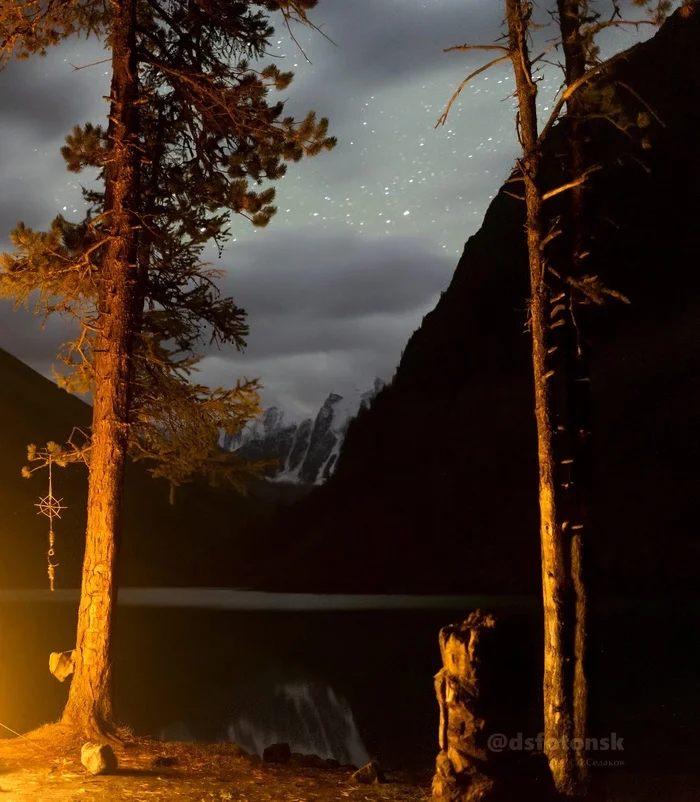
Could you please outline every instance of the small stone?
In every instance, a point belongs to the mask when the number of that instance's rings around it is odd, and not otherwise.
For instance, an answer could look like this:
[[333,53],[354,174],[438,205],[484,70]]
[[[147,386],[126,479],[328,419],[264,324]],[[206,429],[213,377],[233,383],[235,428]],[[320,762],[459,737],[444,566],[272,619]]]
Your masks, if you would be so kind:
[[88,742],[82,746],[81,753],[81,763],[89,773],[95,775],[112,773],[116,771],[118,766],[117,760],[112,747],[107,744],[99,744]]
[[61,682],[66,681],[64,680],[74,672],[74,651],[69,652],[51,652],[49,658],[49,668],[51,673]]
[[359,784],[367,784],[382,783],[386,782],[384,774],[378,763],[372,761],[356,771],[351,776],[352,781]]
[[308,754],[292,753],[290,760],[290,764],[296,766],[304,768],[325,768],[325,761],[319,756],[315,754]]
[[291,750],[289,744],[285,743],[277,743],[271,745],[264,749],[263,754],[263,762],[269,763],[282,764],[287,763],[291,757]]

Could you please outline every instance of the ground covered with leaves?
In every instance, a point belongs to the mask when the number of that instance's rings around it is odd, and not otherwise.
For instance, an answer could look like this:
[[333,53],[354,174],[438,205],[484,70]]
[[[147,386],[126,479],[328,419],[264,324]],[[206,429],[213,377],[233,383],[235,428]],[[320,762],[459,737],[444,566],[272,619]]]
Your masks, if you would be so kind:
[[57,725],[48,725],[25,736],[0,741],[0,798],[5,802],[109,802],[113,800],[134,800],[138,802],[307,802],[425,802],[429,797],[428,778],[388,774],[386,784],[355,785],[346,769],[318,769],[262,764],[257,757],[247,755],[234,744],[199,744],[168,742],[145,738],[127,738],[113,747],[120,765],[116,774],[92,776],[87,773],[80,762],[81,739]]

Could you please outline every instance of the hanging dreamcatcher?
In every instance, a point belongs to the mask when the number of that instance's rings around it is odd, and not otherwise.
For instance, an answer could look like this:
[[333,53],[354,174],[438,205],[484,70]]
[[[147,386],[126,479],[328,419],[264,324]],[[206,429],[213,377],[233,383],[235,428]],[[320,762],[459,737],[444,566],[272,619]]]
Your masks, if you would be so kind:
[[50,585],[50,590],[54,591],[55,568],[59,565],[53,562],[53,558],[55,554],[54,546],[55,538],[53,527],[54,518],[60,518],[61,511],[68,508],[61,505],[62,499],[56,499],[53,494],[52,489],[52,458],[50,454],[47,456],[48,472],[48,495],[40,499],[39,503],[35,504],[39,509],[37,514],[44,514],[49,520],[49,546],[47,554],[48,569],[48,573]]

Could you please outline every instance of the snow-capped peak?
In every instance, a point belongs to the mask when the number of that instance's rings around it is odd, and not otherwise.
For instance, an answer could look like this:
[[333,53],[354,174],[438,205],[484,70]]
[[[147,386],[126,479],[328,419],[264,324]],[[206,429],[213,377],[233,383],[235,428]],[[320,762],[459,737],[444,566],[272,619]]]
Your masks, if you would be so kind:
[[356,416],[360,408],[368,406],[376,395],[384,386],[384,382],[377,378],[369,390],[362,391],[358,390],[345,396],[330,392],[314,419],[309,418],[297,423],[285,423],[283,411],[276,407],[270,407],[238,433],[224,437],[223,446],[226,450],[234,450],[251,459],[278,458],[280,467],[269,478],[274,480],[308,484],[319,484],[326,480],[332,472],[350,421]]

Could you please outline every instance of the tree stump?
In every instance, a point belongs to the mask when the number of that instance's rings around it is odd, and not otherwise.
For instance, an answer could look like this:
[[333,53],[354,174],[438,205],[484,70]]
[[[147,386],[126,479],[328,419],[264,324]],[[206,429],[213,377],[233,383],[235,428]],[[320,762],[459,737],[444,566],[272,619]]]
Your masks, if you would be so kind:
[[440,752],[436,761],[436,770],[432,785],[432,802],[489,802],[496,799],[496,778],[489,764],[489,754],[486,729],[488,716],[489,694],[485,687],[485,672],[489,668],[483,661],[486,642],[492,639],[495,619],[476,610],[465,621],[444,627],[440,632],[439,640],[443,666],[435,678],[435,687],[440,711],[439,738]]

